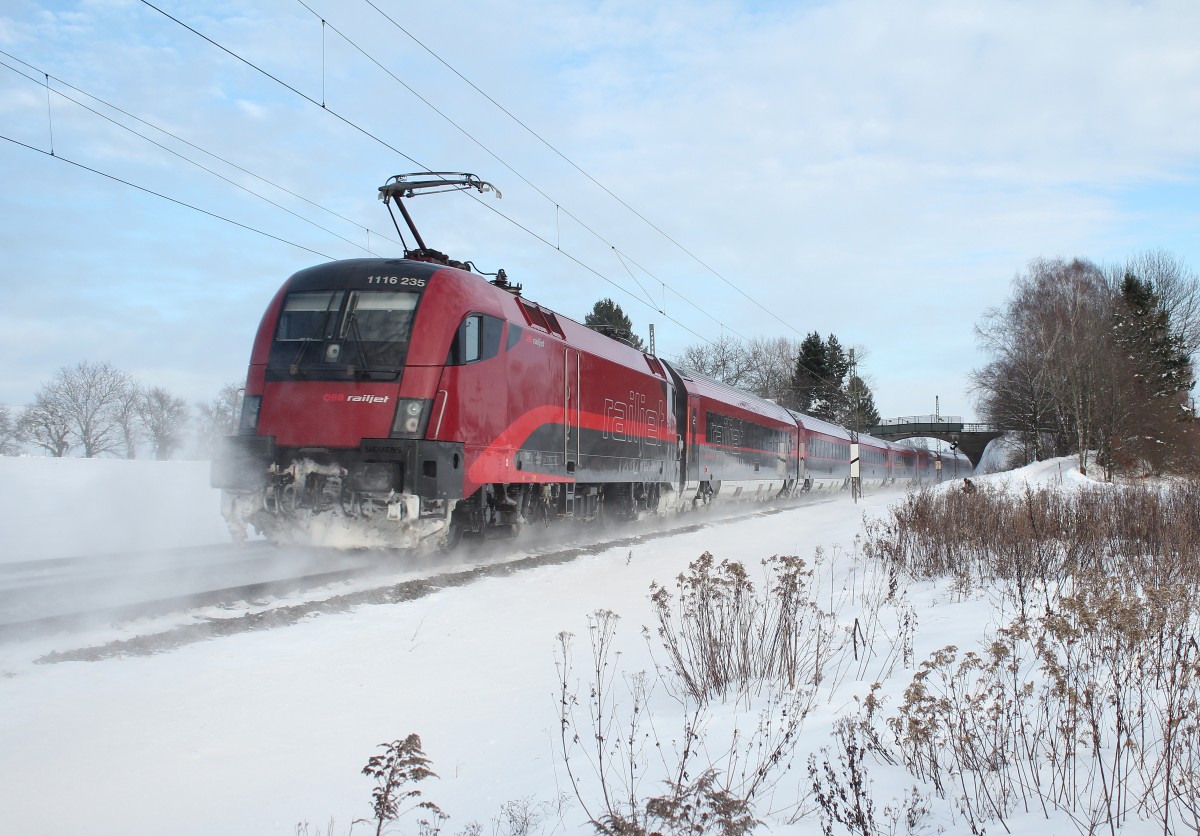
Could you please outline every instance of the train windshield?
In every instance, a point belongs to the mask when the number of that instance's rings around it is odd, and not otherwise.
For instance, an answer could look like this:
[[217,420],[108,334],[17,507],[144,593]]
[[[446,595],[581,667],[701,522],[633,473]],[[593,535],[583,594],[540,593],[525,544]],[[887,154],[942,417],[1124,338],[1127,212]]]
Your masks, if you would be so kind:
[[355,291],[350,295],[341,329],[341,339],[351,344],[365,368],[397,369],[402,367],[410,336],[414,312],[419,298],[417,294],[403,291]]
[[300,375],[330,379],[352,376],[396,376],[403,368],[419,294],[407,291],[387,290],[300,291],[289,294],[284,301],[267,369],[290,376]]
[[340,311],[343,293],[339,291],[294,292],[287,297],[281,314],[276,339],[283,342],[292,341],[323,340],[332,337],[334,324]]

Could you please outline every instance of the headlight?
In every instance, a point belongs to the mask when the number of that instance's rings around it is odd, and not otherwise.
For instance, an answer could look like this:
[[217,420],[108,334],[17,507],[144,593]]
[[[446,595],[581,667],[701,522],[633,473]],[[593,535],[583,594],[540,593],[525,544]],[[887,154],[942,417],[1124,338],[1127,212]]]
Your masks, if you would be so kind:
[[391,433],[391,437],[420,437],[424,431],[428,401],[420,399],[399,399]]

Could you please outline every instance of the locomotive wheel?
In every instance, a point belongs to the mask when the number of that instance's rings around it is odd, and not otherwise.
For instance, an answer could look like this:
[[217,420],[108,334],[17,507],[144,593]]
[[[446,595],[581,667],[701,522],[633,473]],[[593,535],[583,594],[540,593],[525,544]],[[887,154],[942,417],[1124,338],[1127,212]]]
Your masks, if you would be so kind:
[[280,512],[287,514],[294,514],[300,506],[300,499],[299,494],[294,483],[290,483],[283,487],[277,501]]

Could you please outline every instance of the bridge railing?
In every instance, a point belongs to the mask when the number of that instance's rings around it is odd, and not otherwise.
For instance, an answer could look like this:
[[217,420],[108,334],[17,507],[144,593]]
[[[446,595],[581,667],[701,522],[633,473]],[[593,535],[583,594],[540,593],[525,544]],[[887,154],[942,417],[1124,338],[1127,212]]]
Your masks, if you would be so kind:
[[902,424],[934,424],[941,423],[963,425],[963,418],[959,416],[929,415],[920,415],[890,419],[885,419],[881,420],[879,426],[886,426]]
[[867,429],[868,434],[916,433],[998,433],[1002,431],[987,423],[966,423],[958,416],[921,415],[882,420],[878,425]]

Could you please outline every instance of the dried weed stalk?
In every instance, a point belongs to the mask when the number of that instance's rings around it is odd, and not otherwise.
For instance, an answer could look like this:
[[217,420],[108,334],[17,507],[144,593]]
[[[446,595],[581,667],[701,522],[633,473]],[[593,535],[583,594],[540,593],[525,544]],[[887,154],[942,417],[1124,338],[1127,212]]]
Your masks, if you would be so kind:
[[754,804],[769,793],[790,766],[798,734],[812,703],[812,689],[766,686],[753,729],[734,728],[726,743],[709,731],[712,720],[703,702],[687,698],[688,691],[675,681],[669,687],[684,694],[678,732],[667,735],[661,729],[664,718],[649,711],[653,695],[668,670],[658,671],[657,678],[645,673],[623,674],[617,665],[613,645],[618,615],[601,609],[589,618],[590,651],[589,682],[584,690],[575,682],[572,634],[559,633],[556,664],[559,676],[560,739],[563,761],[573,789],[592,827],[605,834],[692,833],[744,834],[759,826]]
[[767,577],[765,594],[758,594],[743,564],[727,560],[718,561],[706,551],[675,579],[676,596],[665,587],[653,583],[650,595],[659,624],[657,634],[668,657],[668,665],[692,700],[701,703],[760,692],[766,684],[791,689],[821,684],[822,672],[833,651],[836,632],[832,614],[821,610],[809,592],[813,574],[803,559],[792,556],[775,556],[763,561]]
[[1162,489],[1146,486],[1066,491],[1028,489],[1018,497],[994,491],[913,494],[871,533],[868,553],[923,578],[950,578],[956,588],[999,586],[1018,604],[1016,618],[980,653],[946,647],[923,662],[907,689],[897,715],[889,720],[903,762],[913,775],[929,782],[940,795],[952,795],[974,828],[984,821],[1004,822],[1017,809],[1062,810],[1084,830],[1114,832],[1132,819],[1157,822],[1165,833],[1196,830],[1200,816],[1200,643],[1200,559],[1200,486],[1180,482]]

